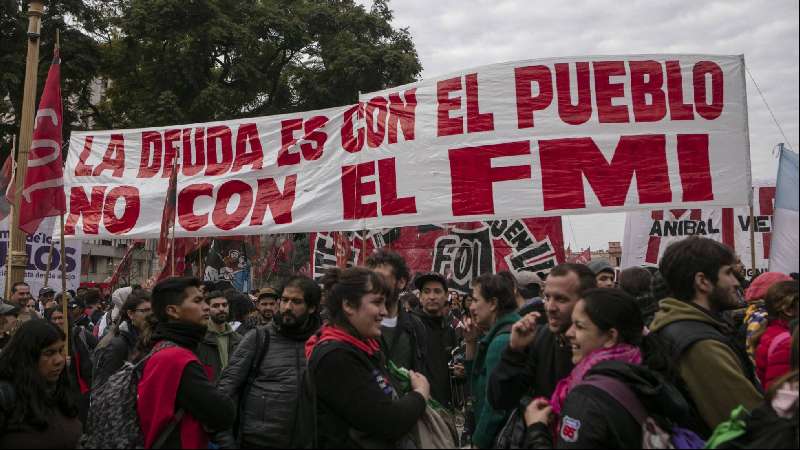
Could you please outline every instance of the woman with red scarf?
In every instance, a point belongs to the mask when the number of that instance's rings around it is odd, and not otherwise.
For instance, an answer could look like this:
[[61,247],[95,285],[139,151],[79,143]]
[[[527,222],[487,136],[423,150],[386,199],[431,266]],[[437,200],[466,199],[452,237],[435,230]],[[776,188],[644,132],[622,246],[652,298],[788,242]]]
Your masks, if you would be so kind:
[[317,408],[317,448],[405,448],[404,440],[424,413],[431,388],[423,375],[410,372],[412,391],[401,398],[392,384],[377,340],[381,334],[381,323],[386,315],[385,299],[390,293],[390,288],[381,276],[365,268],[352,268],[342,271],[335,269],[327,274],[323,284],[330,287],[327,293],[327,304],[331,321],[306,343],[306,353],[309,363],[308,371],[315,387]]
[[[573,324],[566,334],[572,346],[574,368],[569,376],[560,381],[550,399],[535,399],[527,408],[525,418],[527,426],[526,448],[559,448],[642,448],[642,427],[630,408],[632,404],[649,416],[663,418],[665,424],[684,423],[688,420],[689,407],[678,390],[658,375],[642,365],[643,357],[642,349],[644,324],[635,298],[620,289],[590,289],[575,306],[572,316]],[[631,405],[622,403],[618,392],[628,392]]]

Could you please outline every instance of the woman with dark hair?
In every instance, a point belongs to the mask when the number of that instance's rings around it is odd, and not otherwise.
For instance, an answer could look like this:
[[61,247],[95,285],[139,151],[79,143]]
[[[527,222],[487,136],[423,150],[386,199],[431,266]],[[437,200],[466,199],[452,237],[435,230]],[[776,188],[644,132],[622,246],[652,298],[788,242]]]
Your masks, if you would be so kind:
[[605,288],[588,290],[576,305],[572,315],[573,323],[566,335],[572,346],[574,368],[568,377],[560,381],[550,401],[540,398],[531,402],[525,413],[527,448],[552,448],[553,440],[550,425],[554,418],[558,420],[556,448],[642,448],[642,417],[636,417],[636,410],[646,412],[648,416],[659,418],[667,429],[673,420],[683,424],[688,419],[689,407],[678,390],[654,372],[642,365],[644,357],[642,350],[644,324],[635,298],[620,289]]
[[146,291],[140,289],[132,292],[121,305],[117,324],[112,325],[111,331],[104,337],[98,345],[94,355],[93,382],[95,386],[102,384],[128,361],[132,359],[138,338],[146,328],[151,312],[150,294]]
[[[494,410],[487,400],[487,388],[489,377],[499,363],[503,352],[509,343],[511,328],[521,317],[515,312],[518,307],[512,282],[502,275],[484,274],[473,282],[473,300],[470,306],[471,319],[467,320],[464,335],[466,346],[466,371],[474,398],[473,403],[475,426],[472,437],[473,444],[479,448],[491,448],[497,435],[510,412]],[[479,341],[481,330],[488,331]]]
[[317,448],[404,448],[404,440],[425,412],[426,402],[430,397],[430,387],[425,377],[410,371],[412,392],[402,397],[392,383],[377,339],[381,337],[381,323],[387,314],[386,297],[391,295],[391,289],[380,275],[367,269],[358,267],[344,270],[334,269],[326,274],[322,284],[328,287],[327,300],[331,323],[323,328],[305,344],[309,373],[316,390],[318,427]]
[[82,426],[78,418],[78,409],[65,367],[65,336],[62,330],[43,320],[31,320],[21,326],[0,356],[0,448],[40,449],[57,448],[76,448],[82,431]]
[[752,337],[756,349],[755,358],[757,374],[765,389],[769,389],[774,381],[790,372],[791,342],[791,331],[788,324],[799,316],[800,308],[800,283],[794,280],[780,282],[772,285],[767,292],[765,300],[765,307],[767,314],[767,326]]
[[60,307],[53,307],[47,308],[44,312],[44,316],[45,320],[46,320],[54,325],[58,328],[63,330],[65,318],[63,311]]

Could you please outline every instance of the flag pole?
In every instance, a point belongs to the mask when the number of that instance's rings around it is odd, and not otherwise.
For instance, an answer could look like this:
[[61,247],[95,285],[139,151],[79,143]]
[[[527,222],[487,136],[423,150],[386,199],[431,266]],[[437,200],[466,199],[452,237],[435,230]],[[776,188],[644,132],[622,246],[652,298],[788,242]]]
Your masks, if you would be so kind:
[[[171,253],[170,257],[171,261],[171,274],[174,278],[176,276],[175,269],[175,243],[176,239],[177,207],[177,201],[173,213],[172,227],[171,234]],[[173,162],[173,171],[177,171],[177,154]],[[175,189],[177,190],[177,176]]]
[[[62,311],[64,315],[64,324],[63,324],[65,336],[67,337],[66,342],[69,343],[68,315],[67,286],[66,261],[65,254],[65,222],[63,213],[60,217],[60,228],[61,232],[60,245],[61,253],[60,257],[61,273]],[[66,351],[66,355],[69,356],[69,345],[67,345]]]
[[20,229],[20,205],[28,164],[28,155],[32,142],[33,137],[36,93],[38,76],[39,50],[41,31],[41,20],[44,10],[44,0],[28,0],[28,21],[26,66],[20,122],[20,136],[19,151],[17,155],[17,169],[14,181],[14,200],[17,204],[10,219],[9,230],[15,230],[9,240],[9,263],[7,269],[7,279],[11,285],[16,282],[24,281],[28,260],[26,241],[27,235]]
[[[7,252],[6,263],[6,274],[4,290],[4,298],[10,298],[11,276],[11,266],[12,260],[10,248],[13,241],[14,229],[12,225],[12,221],[15,213],[15,199],[11,198],[9,203],[8,230]],[[14,192],[15,179],[16,175],[16,164],[12,162],[12,167],[10,183],[6,193],[1,194],[6,195],[8,191]],[[16,141],[17,137],[16,134],[12,136],[12,147],[10,156],[14,162],[16,151]]]
[[749,210],[750,214],[750,239],[751,267],[753,271],[753,276],[755,276],[756,264],[755,234],[755,228],[756,224],[754,210],[753,201],[753,197],[754,193],[751,193],[751,197]]
[[49,251],[47,267],[45,272],[45,276],[43,288],[47,288],[49,284],[49,278],[53,261],[53,255],[55,243],[54,244],[53,236],[51,236],[50,248]]

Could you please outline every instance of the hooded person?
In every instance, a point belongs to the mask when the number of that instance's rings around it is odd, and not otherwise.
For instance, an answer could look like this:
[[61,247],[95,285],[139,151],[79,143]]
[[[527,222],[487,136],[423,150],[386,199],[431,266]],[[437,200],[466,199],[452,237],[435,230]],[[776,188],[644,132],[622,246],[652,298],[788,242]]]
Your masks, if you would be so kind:
[[746,331],[746,346],[749,357],[755,361],[755,355],[758,341],[756,338],[761,336],[766,328],[768,323],[769,315],[765,305],[765,300],[769,289],[774,285],[780,282],[793,280],[790,276],[779,272],[764,272],[752,281],[752,282],[745,292],[745,299],[747,303],[743,321]]
[[607,260],[603,259],[591,260],[587,265],[589,268],[595,275],[598,288],[611,288],[615,287],[615,269]]
[[97,336],[101,338],[109,332],[114,324],[118,323],[119,317],[124,303],[133,291],[133,287],[130,286],[117,289],[112,294],[111,298],[112,306],[112,310],[104,315],[97,325],[98,331]]

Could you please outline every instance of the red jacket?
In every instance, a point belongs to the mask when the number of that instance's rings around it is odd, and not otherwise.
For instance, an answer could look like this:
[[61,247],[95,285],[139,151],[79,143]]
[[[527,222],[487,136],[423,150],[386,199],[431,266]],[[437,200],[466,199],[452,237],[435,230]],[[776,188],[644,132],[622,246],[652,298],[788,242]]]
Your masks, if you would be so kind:
[[[771,320],[768,325],[767,329],[760,339],[756,352],[755,358],[757,374],[762,383],[765,390],[769,389],[772,383],[777,379],[788,373],[791,369],[790,361],[791,357],[791,335],[787,322],[782,320]],[[776,346],[771,354],[769,351],[775,339],[784,334],[789,332],[789,337],[781,337],[782,341]]]
[[[143,375],[138,387],[138,394],[137,407],[141,427],[145,438],[145,448],[151,448],[155,442],[173,418],[175,414],[175,403],[181,379],[181,375],[188,364],[194,361],[199,363],[197,356],[189,350],[181,347],[170,347],[157,352],[145,363]],[[189,449],[208,448],[208,436],[199,422],[188,413],[183,416],[179,426],[181,442],[181,447]]]

